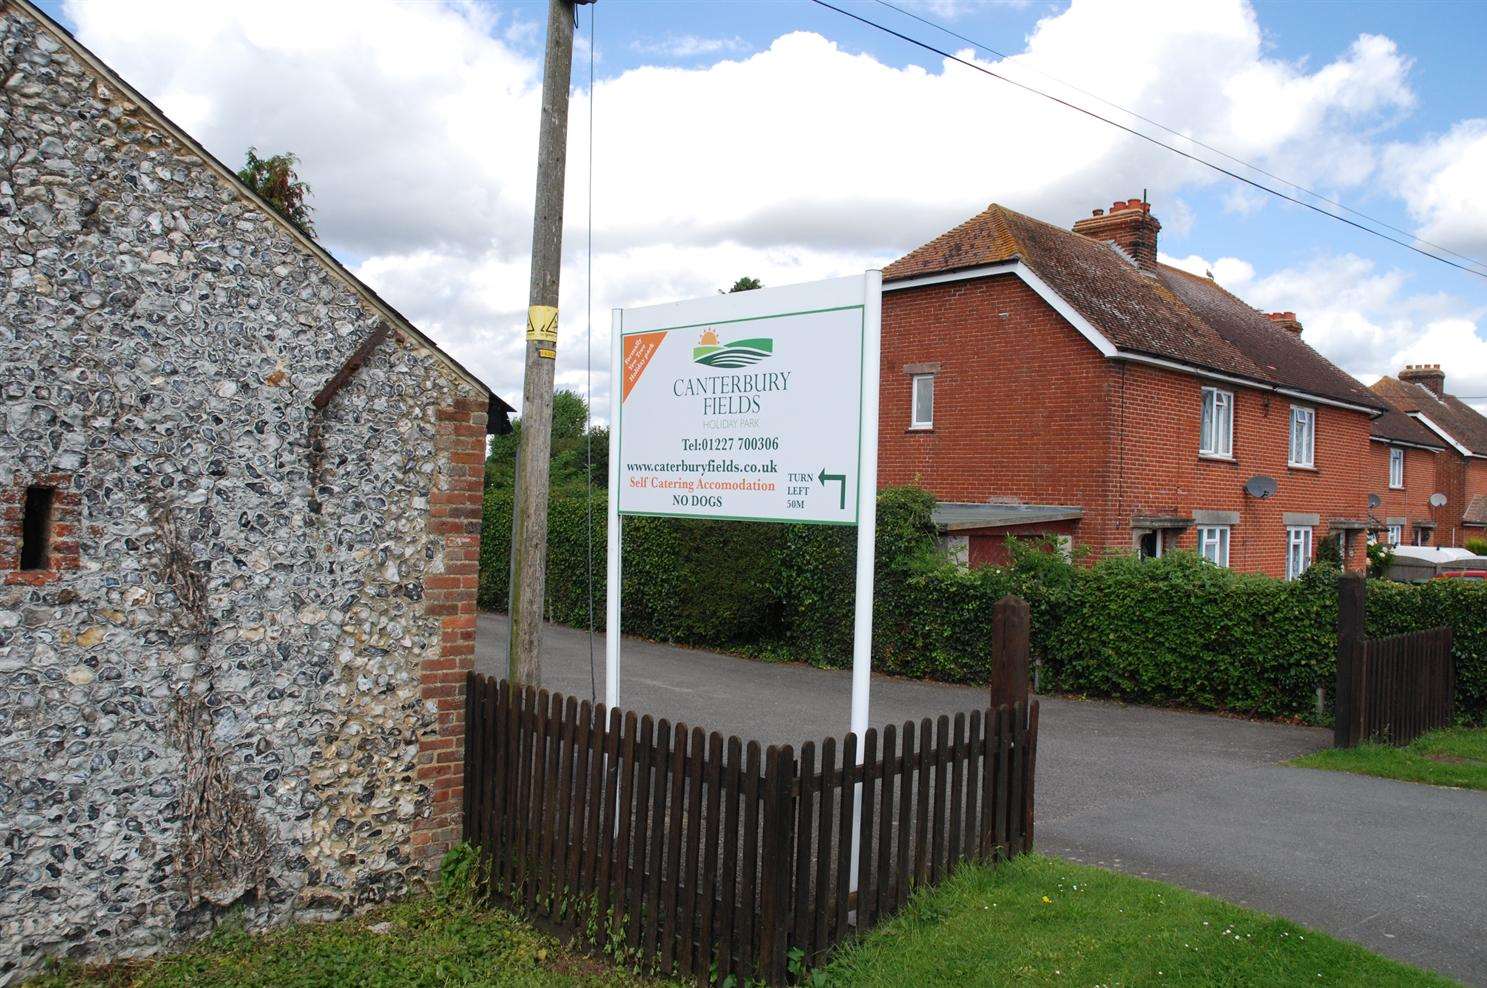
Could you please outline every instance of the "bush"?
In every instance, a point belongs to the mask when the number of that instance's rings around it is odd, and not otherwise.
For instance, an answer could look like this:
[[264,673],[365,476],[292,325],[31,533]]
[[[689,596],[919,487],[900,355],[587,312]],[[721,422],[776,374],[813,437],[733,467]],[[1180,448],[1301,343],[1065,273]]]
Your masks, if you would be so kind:
[[1473,537],[1465,540],[1465,547],[1474,554],[1478,556],[1487,556],[1487,538]]
[[[883,673],[983,685],[990,677],[992,607],[1005,593],[1020,593],[1031,605],[1033,651],[1041,661],[1044,690],[1274,717],[1313,717],[1319,685],[1331,692],[1335,669],[1338,568],[1319,564],[1294,583],[1217,568],[1180,551],[1155,561],[1115,555],[1085,566],[1031,543],[1014,543],[1010,567],[969,570],[950,564],[935,549],[931,496],[922,490],[896,487],[879,494],[875,584],[874,666]],[[625,632],[657,640],[765,652],[826,666],[847,667],[851,660],[856,530],[845,527],[627,518],[624,529],[625,588],[622,609]],[[1368,594],[1368,632],[1375,636],[1450,624],[1458,673],[1458,707],[1471,721],[1487,717],[1487,585],[1460,580],[1409,585],[1373,580]],[[554,496],[549,517],[548,610],[553,620],[583,628],[588,622],[586,507],[582,497]],[[505,609],[511,508],[509,492],[487,493],[480,596],[482,606]],[[605,510],[602,493],[593,503],[594,623],[603,629]]]

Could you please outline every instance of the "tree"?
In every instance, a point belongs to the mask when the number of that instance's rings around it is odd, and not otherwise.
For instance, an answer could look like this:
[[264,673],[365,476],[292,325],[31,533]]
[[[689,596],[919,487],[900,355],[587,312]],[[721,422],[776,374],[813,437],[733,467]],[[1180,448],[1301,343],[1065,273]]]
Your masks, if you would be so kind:
[[[564,389],[554,393],[549,488],[553,495],[583,496],[590,482],[599,493],[607,490],[608,462],[608,432],[604,426],[592,426],[585,432],[589,408],[584,398],[575,392]],[[520,447],[521,419],[512,422],[513,432],[492,438],[486,467],[487,483],[490,488],[514,489],[516,454]],[[588,468],[592,452],[592,473]]]
[[726,293],[733,293],[758,289],[763,287],[759,279],[747,276],[743,276],[738,279]]
[[311,193],[310,186],[298,178],[295,168],[299,161],[295,154],[287,152],[260,159],[254,147],[250,147],[246,154],[245,166],[238,172],[238,177],[261,197],[279,214],[307,236],[315,236],[311,215],[312,210],[307,201]]

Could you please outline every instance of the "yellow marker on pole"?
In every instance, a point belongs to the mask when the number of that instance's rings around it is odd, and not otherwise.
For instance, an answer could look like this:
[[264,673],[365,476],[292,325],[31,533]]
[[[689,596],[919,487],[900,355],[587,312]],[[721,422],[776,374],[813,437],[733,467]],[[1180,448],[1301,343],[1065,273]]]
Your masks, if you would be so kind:
[[558,308],[554,306],[540,305],[529,305],[526,333],[526,338],[533,342],[553,344],[557,343]]

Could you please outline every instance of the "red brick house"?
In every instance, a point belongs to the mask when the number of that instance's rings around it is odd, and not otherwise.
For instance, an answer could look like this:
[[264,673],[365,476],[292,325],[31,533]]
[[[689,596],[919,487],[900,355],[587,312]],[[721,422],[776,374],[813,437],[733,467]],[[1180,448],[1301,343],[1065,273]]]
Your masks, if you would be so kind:
[[1069,231],[995,205],[885,268],[880,411],[880,483],[924,485],[941,501],[940,521],[971,563],[997,561],[1008,534],[1056,534],[1098,551],[1117,549],[1157,555],[1178,546],[1237,569],[1288,577],[1306,568],[1323,538],[1338,538],[1350,568],[1364,566],[1373,420],[1387,410],[1387,403],[1306,345],[1292,313],[1262,314],[1208,279],[1157,262],[1158,221],[1142,201],[1130,200],[1081,220]]
[[1371,508],[1371,532],[1380,540],[1396,545],[1449,545],[1448,532],[1442,530],[1438,520],[1442,510],[1430,501],[1441,491],[1437,467],[1446,448],[1436,435],[1404,412],[1392,407],[1373,421],[1369,455],[1369,493],[1378,503]]
[[1436,455],[1435,491],[1443,495],[1446,503],[1434,510],[1435,535],[1431,545],[1460,546],[1470,537],[1487,537],[1487,418],[1445,390],[1445,375],[1439,364],[1408,365],[1397,377],[1382,377],[1371,389],[1423,428],[1443,447]]

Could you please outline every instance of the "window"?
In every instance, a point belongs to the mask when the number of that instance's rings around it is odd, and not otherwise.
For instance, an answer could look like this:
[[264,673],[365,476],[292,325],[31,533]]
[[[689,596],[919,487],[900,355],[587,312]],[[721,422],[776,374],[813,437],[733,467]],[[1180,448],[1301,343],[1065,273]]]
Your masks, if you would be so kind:
[[1402,448],[1392,447],[1389,453],[1389,488],[1394,489],[1400,489],[1404,487],[1404,466],[1405,452]]
[[1161,558],[1163,554],[1163,534],[1161,530],[1150,530],[1140,533],[1138,540],[1138,551],[1140,558]]
[[1403,525],[1399,524],[1389,524],[1387,530],[1387,543],[1392,546],[1397,546],[1402,544]]
[[1414,531],[1414,544],[1417,546],[1429,546],[1434,531],[1430,528],[1417,526]]
[[1203,397],[1200,454],[1209,456],[1232,457],[1233,406],[1233,395],[1229,392],[1206,386],[1202,392]]
[[1314,466],[1315,409],[1292,406],[1291,415],[1289,466],[1310,467]]
[[911,429],[931,429],[933,424],[934,374],[913,375],[912,382],[912,390]]
[[1294,580],[1300,577],[1310,565],[1312,556],[1312,529],[1308,527],[1288,527],[1288,546],[1286,576],[1287,580]]
[[21,570],[48,570],[51,563],[51,543],[55,487],[31,486],[26,490],[23,508],[20,566]]
[[1218,566],[1228,568],[1229,561],[1230,530],[1228,526],[1212,526],[1198,528],[1198,551],[1202,558]]

